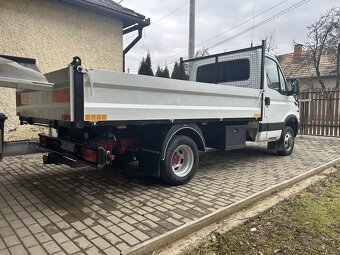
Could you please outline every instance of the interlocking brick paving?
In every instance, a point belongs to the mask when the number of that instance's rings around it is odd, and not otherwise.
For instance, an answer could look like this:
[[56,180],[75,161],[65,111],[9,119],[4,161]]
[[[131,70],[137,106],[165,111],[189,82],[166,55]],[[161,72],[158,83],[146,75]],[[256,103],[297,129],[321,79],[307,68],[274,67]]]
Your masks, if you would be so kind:
[[128,169],[109,169],[98,170],[88,167],[76,168],[72,169],[66,166],[42,165],[41,154],[7,157],[0,164],[0,254],[101,254],[117,254],[145,241],[151,239],[226,206],[230,205],[253,194],[298,175],[332,160],[340,157],[340,139],[304,137],[298,138],[294,153],[288,157],[281,157],[267,152],[265,146],[251,145],[242,150],[228,152],[212,150],[202,154],[199,169],[194,179],[187,185],[172,187],[161,183],[156,179],[145,178],[134,164]]

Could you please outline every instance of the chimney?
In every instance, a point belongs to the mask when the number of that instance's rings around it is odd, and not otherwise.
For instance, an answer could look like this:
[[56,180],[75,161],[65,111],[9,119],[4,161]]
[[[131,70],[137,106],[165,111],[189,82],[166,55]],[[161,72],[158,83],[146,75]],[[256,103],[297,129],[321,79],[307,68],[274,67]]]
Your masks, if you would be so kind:
[[302,55],[302,49],[303,45],[302,44],[298,44],[298,43],[294,45],[294,50],[293,59],[298,61],[299,60],[301,59]]

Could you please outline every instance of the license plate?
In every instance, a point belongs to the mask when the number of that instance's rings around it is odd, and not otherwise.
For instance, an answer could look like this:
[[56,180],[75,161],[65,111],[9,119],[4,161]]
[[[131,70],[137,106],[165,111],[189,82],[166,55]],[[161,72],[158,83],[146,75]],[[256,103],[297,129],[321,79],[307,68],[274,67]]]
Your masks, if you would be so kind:
[[72,143],[64,141],[62,141],[60,146],[61,148],[62,149],[66,151],[73,152],[74,152],[75,145]]

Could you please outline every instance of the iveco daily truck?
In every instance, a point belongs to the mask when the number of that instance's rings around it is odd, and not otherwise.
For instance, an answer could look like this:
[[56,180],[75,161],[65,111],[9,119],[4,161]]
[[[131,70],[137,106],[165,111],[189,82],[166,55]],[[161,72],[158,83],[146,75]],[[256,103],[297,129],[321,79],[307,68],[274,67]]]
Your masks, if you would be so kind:
[[186,183],[194,176],[199,162],[199,151],[205,151],[207,147],[225,150],[239,149],[246,146],[246,141],[267,142],[269,150],[276,150],[278,155],[289,156],[294,148],[294,139],[298,132],[299,108],[294,96],[299,92],[298,80],[288,85],[276,57],[265,53],[265,43],[259,46],[188,60],[181,60],[181,67],[186,66],[190,80],[179,80],[138,75],[110,71],[85,68],[80,58],[76,56],[66,68],[42,75],[34,66],[35,60],[5,56],[0,57],[0,86],[17,88],[17,111],[22,123],[42,125],[46,125],[57,130],[56,136],[40,135],[40,146],[50,151],[43,158],[45,164],[67,164],[73,166],[80,162],[98,168],[113,164],[127,164],[134,160],[139,160],[139,166],[147,175],[159,177],[168,183],[175,185]]

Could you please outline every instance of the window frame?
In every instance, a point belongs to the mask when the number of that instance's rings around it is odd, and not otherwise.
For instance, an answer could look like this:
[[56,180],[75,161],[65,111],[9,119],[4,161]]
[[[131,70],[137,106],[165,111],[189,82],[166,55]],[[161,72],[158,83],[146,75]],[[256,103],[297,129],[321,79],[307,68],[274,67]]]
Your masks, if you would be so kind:
[[[272,58],[268,56],[264,57],[274,62],[276,65],[277,72],[278,76],[279,84],[280,84],[279,89],[279,91],[269,87],[268,84],[267,82],[267,85],[268,89],[270,89],[276,91],[282,95],[287,95],[288,91],[287,81],[286,80],[283,72],[280,66],[276,60],[277,59]],[[281,77],[282,75],[284,86],[284,90],[282,90],[281,83]],[[267,76],[267,70],[265,70],[266,74]]]
[[[196,81],[199,82],[215,84],[220,84],[222,85],[226,83],[240,82],[249,80],[251,76],[251,67],[250,63],[249,58],[242,58],[238,59],[235,59],[223,61],[217,61],[213,63],[202,65],[197,67],[196,72]],[[235,61],[243,61],[246,63],[247,67],[247,75],[243,76],[245,77],[241,79],[228,80],[230,81],[225,80],[221,81],[219,80],[220,76],[225,77],[225,70],[226,70],[225,66],[227,62],[233,62]],[[210,82],[205,81],[201,81],[198,79],[200,71],[204,68],[208,68],[208,66],[212,66],[212,72],[210,73],[215,75],[215,80],[214,82],[210,81]],[[220,66],[221,64],[222,68]]]

